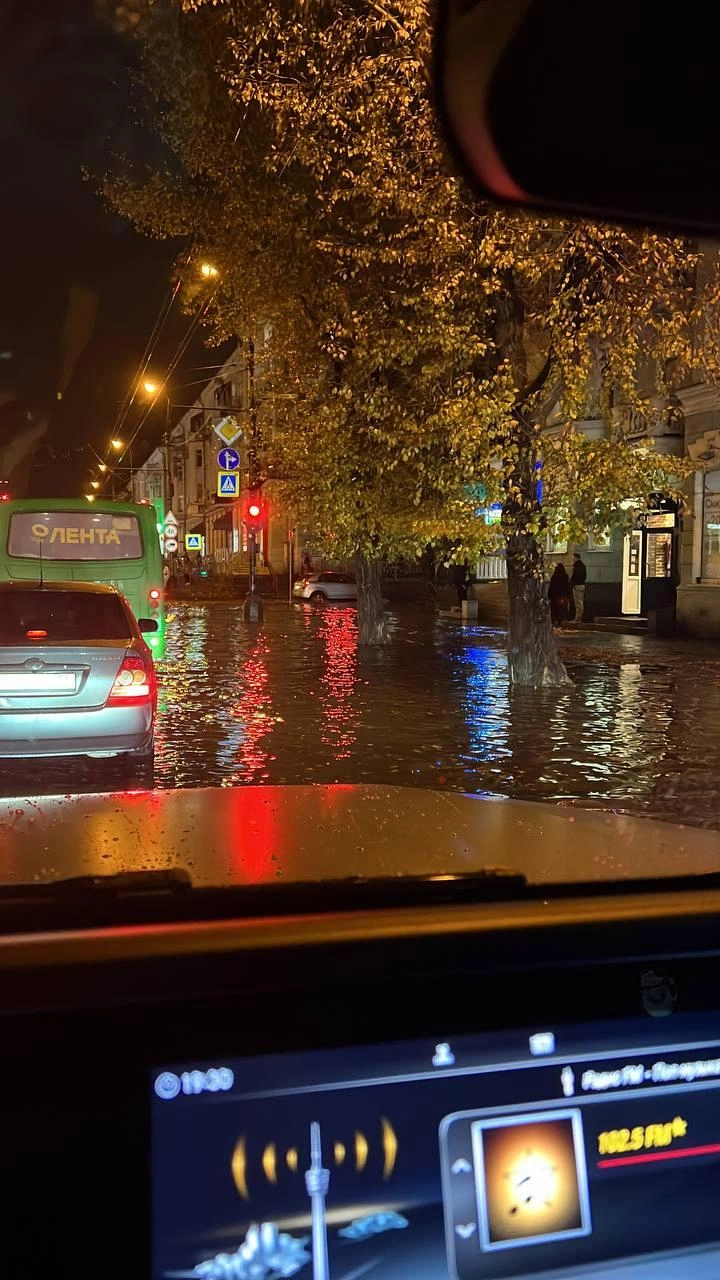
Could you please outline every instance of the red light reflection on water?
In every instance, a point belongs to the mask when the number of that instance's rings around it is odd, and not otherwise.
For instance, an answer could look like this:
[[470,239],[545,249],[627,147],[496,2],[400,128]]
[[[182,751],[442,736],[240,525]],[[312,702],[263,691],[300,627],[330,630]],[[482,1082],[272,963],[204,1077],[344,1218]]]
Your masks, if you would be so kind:
[[269,651],[269,644],[266,635],[262,632],[239,672],[239,685],[242,691],[233,712],[233,717],[241,722],[243,729],[238,761],[243,781],[266,781],[270,778],[268,766],[270,757],[265,740],[276,722],[271,714],[272,700],[268,685],[269,675],[266,661]]
[[321,701],[324,717],[321,733],[321,741],[332,748],[336,759],[348,758],[355,743],[358,712],[351,702],[357,680],[357,628],[355,610],[347,609],[324,609],[319,633],[324,647],[324,670],[321,679]]

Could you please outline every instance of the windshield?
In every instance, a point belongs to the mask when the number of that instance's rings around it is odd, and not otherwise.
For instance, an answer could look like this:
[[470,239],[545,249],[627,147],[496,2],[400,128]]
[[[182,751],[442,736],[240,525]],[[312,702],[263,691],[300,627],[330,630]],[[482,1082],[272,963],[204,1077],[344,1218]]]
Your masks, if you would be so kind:
[[36,649],[44,642],[84,642],[131,638],[132,634],[128,617],[119,598],[113,595],[67,591],[56,591],[45,589],[0,591],[0,643],[4,646],[26,645]]
[[[0,689],[0,816],[29,850],[0,849],[0,881],[149,866],[147,827],[162,812],[163,850],[153,843],[153,866],[183,864],[203,883],[512,867],[545,881],[714,870],[720,814],[720,255],[714,241],[490,206],[469,192],[448,154],[432,101],[432,6],[421,3],[176,3],[57,0],[46,12],[17,8],[2,53],[5,266],[0,363],[0,667],[24,667],[10,649],[130,638],[129,609],[150,637],[158,684],[149,677],[146,655],[82,687],[37,681],[32,713]],[[97,830],[81,816],[116,813],[120,804],[135,816],[108,856],[79,833]],[[45,850],[65,812],[77,826],[64,854]],[[116,588],[119,596],[47,589],[52,581]]]

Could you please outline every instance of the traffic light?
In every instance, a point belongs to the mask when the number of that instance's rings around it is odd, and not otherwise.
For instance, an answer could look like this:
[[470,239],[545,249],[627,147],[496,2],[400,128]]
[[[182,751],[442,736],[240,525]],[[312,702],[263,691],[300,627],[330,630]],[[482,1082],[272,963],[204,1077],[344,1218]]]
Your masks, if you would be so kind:
[[243,518],[246,528],[250,531],[256,532],[260,530],[265,522],[266,518],[266,505],[258,492],[251,492],[248,496],[245,503]]

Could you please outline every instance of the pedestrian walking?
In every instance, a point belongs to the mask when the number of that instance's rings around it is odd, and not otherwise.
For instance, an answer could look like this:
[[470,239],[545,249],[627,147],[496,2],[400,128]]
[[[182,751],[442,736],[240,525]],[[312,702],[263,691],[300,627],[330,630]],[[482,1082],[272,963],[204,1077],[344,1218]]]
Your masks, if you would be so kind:
[[574,621],[579,624],[583,619],[585,594],[587,574],[587,569],[579,553],[575,553],[573,557],[573,566],[570,581],[574,606]]
[[569,618],[571,603],[571,589],[570,580],[563,564],[559,562],[555,567],[549,583],[548,592],[552,624],[558,626]]

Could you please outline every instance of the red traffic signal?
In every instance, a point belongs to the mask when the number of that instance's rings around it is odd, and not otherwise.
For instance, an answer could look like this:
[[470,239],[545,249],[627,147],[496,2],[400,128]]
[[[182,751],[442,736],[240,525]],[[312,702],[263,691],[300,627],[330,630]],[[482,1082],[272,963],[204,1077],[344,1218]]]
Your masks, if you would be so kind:
[[258,494],[251,493],[246,500],[244,510],[243,519],[247,529],[256,531],[260,529],[264,523],[266,518],[266,505]]

